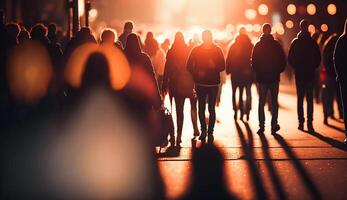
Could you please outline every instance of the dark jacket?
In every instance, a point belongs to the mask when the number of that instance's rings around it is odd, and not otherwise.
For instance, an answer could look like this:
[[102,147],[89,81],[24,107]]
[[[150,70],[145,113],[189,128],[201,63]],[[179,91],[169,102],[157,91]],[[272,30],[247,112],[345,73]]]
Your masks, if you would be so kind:
[[334,61],[333,59],[335,46],[337,41],[339,37],[335,34],[336,35],[331,36],[326,43],[323,48],[323,63],[326,70],[326,74],[330,79],[335,80],[336,78],[336,74],[334,66]]
[[166,58],[165,68],[164,75],[162,91],[166,91],[168,89],[171,96],[188,97],[193,97],[194,82],[192,76],[187,69],[186,65],[189,54],[189,47],[185,44],[175,44],[175,42],[173,46],[168,52]]
[[251,66],[250,58],[252,53],[253,45],[247,35],[240,35],[236,38],[235,42],[230,47],[226,61],[226,70],[227,74],[231,74],[233,82],[240,85],[244,85],[247,84],[252,83],[253,79],[253,72]]
[[319,66],[321,62],[321,57],[320,50],[318,45],[311,37],[309,32],[299,32],[297,37],[292,41],[289,51],[288,59],[289,63],[295,71],[296,80],[300,82],[310,82],[314,81],[315,77],[315,71]]
[[343,34],[338,40],[335,48],[334,57],[334,61],[336,73],[337,75],[337,79],[340,83],[347,84],[347,34]]
[[257,82],[270,84],[273,83],[278,83],[280,80],[280,74],[284,71],[286,64],[286,57],[283,49],[279,42],[275,40],[272,35],[262,35],[259,41],[255,45],[253,49],[251,60],[252,64],[252,67],[256,74],[256,78]]
[[206,48],[202,45],[196,46],[192,51],[189,56],[187,63],[187,67],[188,71],[192,74],[195,84],[206,85],[216,85],[220,84],[220,74],[225,68],[225,61],[222,49],[215,45],[208,49]]

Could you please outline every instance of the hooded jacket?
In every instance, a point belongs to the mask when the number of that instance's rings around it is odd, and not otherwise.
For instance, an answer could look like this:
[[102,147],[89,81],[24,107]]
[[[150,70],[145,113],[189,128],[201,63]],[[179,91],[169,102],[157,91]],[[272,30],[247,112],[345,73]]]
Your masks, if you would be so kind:
[[284,71],[286,64],[286,57],[282,47],[278,41],[276,41],[272,35],[262,35],[259,41],[255,45],[253,49],[251,60],[253,70],[256,74],[256,78],[257,82],[270,84],[273,83],[278,83],[280,80],[280,74]]
[[295,71],[296,80],[300,82],[310,82],[314,81],[315,77],[315,71],[319,66],[321,62],[321,57],[320,50],[318,45],[311,37],[309,32],[300,31],[297,36],[292,42],[289,51],[288,59],[289,63]]

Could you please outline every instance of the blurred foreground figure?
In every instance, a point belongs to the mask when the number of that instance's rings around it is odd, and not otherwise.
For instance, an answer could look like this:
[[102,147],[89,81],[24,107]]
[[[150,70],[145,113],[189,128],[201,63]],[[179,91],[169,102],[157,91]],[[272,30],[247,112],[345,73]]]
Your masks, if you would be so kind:
[[168,90],[170,96],[174,98],[176,107],[177,125],[177,132],[176,145],[180,145],[182,133],[184,117],[184,109],[185,99],[189,98],[191,106],[191,118],[194,131],[194,136],[199,136],[199,132],[197,124],[197,101],[196,97],[194,93],[194,82],[192,76],[188,71],[186,67],[187,60],[189,55],[189,49],[184,40],[184,35],[180,32],[176,33],[174,42],[171,48],[167,53],[162,91],[164,94]]
[[334,62],[337,76],[337,80],[340,85],[342,101],[343,105],[344,112],[344,116],[345,130],[346,138],[344,142],[347,144],[347,129],[346,131],[347,125],[347,58],[346,54],[347,50],[347,18],[345,24],[345,29],[343,35],[339,38],[337,43],[336,46],[334,54]]
[[[192,74],[195,84],[195,89],[197,94],[199,107],[199,117],[201,128],[201,134],[199,139],[205,140],[208,132],[208,139],[211,143],[214,139],[213,135],[216,118],[216,114],[215,109],[217,97],[220,81],[220,72],[225,71],[225,61],[223,53],[221,49],[217,45],[213,43],[213,39],[212,32],[206,29],[202,34],[203,43],[193,48],[190,54],[188,59],[187,64],[188,71]],[[206,103],[208,104],[209,115],[208,130],[207,128],[205,115]]]
[[187,196],[182,199],[187,200],[210,200],[214,199],[223,200],[227,200],[236,199],[228,192],[225,181],[224,158],[222,154],[218,148],[212,144],[208,144],[200,147],[193,152],[193,158],[192,162],[193,166],[191,187],[189,192]]
[[[234,112],[234,118],[236,121],[238,111],[240,111],[240,118],[242,121],[245,114],[248,122],[250,113],[252,101],[251,91],[251,87],[253,82],[253,72],[252,72],[250,60],[252,52],[253,46],[250,39],[246,33],[245,28],[241,28],[239,33],[234,42],[230,47],[226,61],[226,70],[228,74],[231,74],[232,94],[232,100]],[[246,89],[246,105],[244,105],[243,98],[243,93]],[[239,88],[239,99],[237,105],[236,98],[236,92]]]
[[263,34],[260,39],[256,44],[253,49],[252,56],[252,67],[255,72],[257,81],[259,85],[259,105],[258,109],[259,123],[259,127],[258,134],[263,134],[265,129],[265,115],[264,110],[267,94],[269,90],[270,92],[272,121],[271,122],[272,129],[270,133],[274,134],[281,129],[278,123],[278,98],[279,88],[280,74],[284,71],[286,64],[286,59],[285,54],[282,47],[279,42],[275,40],[271,33],[271,24],[263,24]]
[[297,92],[297,109],[299,125],[298,128],[300,130],[304,130],[304,124],[305,120],[303,107],[304,99],[306,96],[307,106],[307,127],[309,132],[314,132],[313,121],[313,111],[314,107],[313,102],[313,94],[315,78],[316,70],[319,66],[321,61],[321,57],[320,50],[318,45],[312,38],[308,30],[309,22],[306,20],[302,20],[300,23],[300,31],[297,37],[293,40],[289,50],[288,61],[295,71],[295,75]]

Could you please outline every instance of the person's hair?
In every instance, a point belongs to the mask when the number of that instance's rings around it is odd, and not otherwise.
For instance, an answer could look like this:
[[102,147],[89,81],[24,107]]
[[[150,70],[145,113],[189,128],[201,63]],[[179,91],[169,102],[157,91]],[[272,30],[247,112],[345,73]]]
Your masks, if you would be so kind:
[[134,26],[134,23],[131,21],[126,21],[124,25],[124,30],[131,30],[129,31],[133,30]]
[[262,30],[264,34],[270,34],[271,32],[272,27],[271,26],[269,23],[265,23],[264,25],[263,23]]
[[20,28],[18,24],[16,23],[10,23],[6,25],[6,32],[10,35],[16,37],[17,37],[20,31]]
[[173,47],[184,45],[186,45],[183,33],[182,32],[178,32],[175,34],[175,38],[173,43]]
[[31,36],[31,37],[35,38],[39,38],[47,36],[47,30],[46,26],[41,23],[39,23],[37,24],[32,27],[30,32]]
[[110,28],[108,28],[104,30],[101,35],[101,42],[105,42],[106,41],[110,38],[112,38],[112,41],[115,42],[114,40],[117,38],[117,34],[115,30]]
[[304,19],[300,21],[300,30],[303,31],[308,31],[309,24],[308,20]]
[[110,85],[109,64],[108,63],[107,58],[101,53],[96,52],[91,54],[87,60],[84,71],[82,81],[82,87],[84,87],[98,83],[104,84],[104,86],[110,86]]

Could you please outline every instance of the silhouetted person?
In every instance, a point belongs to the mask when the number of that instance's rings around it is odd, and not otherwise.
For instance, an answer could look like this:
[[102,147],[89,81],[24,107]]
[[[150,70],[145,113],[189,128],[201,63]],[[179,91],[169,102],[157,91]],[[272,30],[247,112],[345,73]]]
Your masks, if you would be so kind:
[[[232,92],[232,100],[234,112],[234,118],[236,121],[238,111],[240,111],[240,119],[242,120],[244,115],[246,115],[248,121],[251,108],[251,88],[253,80],[253,72],[251,68],[250,58],[252,53],[253,45],[250,40],[246,33],[246,29],[242,28],[239,34],[236,38],[234,43],[230,47],[226,61],[226,70],[228,74],[231,74]],[[246,105],[244,105],[243,96],[244,88],[246,91]],[[237,87],[239,90],[239,100],[237,105],[236,99],[236,95]]]
[[[209,139],[207,140],[212,141],[214,140],[213,135],[216,118],[216,114],[215,109],[217,97],[220,81],[220,73],[225,70],[225,61],[223,53],[221,49],[217,45],[213,43],[213,39],[212,32],[206,29],[202,34],[202,44],[194,47],[190,54],[188,59],[187,64],[188,71],[192,74],[195,84],[195,89],[197,94],[199,107],[199,117],[201,128],[201,134],[199,138],[204,141],[208,132]],[[208,130],[207,128],[205,115],[206,103],[208,104],[209,115]]]
[[127,58],[131,67],[132,75],[129,81],[127,88],[130,92],[129,97],[129,102],[132,102],[134,108],[138,108],[139,112],[143,111],[145,114],[153,108],[157,109],[162,105],[161,98],[154,72],[153,66],[150,59],[147,54],[143,53],[141,49],[138,37],[136,34],[131,33],[128,37],[125,49],[124,51]]
[[347,49],[347,18],[346,20],[344,30],[344,32],[340,37],[337,42],[335,49],[334,56],[334,62],[337,78],[337,80],[340,86],[342,102],[343,103],[344,117],[345,130],[346,138],[344,142],[347,144],[347,92],[347,59],[346,55]]
[[166,54],[169,49],[171,44],[169,39],[167,39],[169,38],[165,39],[163,43],[161,45],[161,49],[163,49]]
[[195,33],[193,36],[193,38],[189,41],[189,45],[188,45],[190,50],[194,49],[193,48],[201,43],[199,34]]
[[144,45],[144,52],[148,54],[148,55],[151,59],[152,61],[154,57],[155,57],[157,52],[159,48],[159,44],[158,43],[154,37],[154,36],[153,32],[148,32],[146,36],[146,37]]
[[192,180],[191,187],[186,197],[182,198],[185,200],[196,200],[200,199],[213,200],[211,199],[226,200],[235,199],[229,192],[226,186],[225,177],[225,167],[224,158],[222,154],[218,148],[212,144],[207,144],[209,145],[204,145],[193,151],[193,156],[192,165],[193,163],[192,172]]
[[342,103],[340,99],[340,93],[337,82],[336,81],[336,74],[334,66],[333,57],[335,46],[338,39],[339,38],[336,33],[334,33],[327,39],[324,45],[323,50],[323,58],[324,68],[323,66],[321,73],[321,78],[325,79],[320,81],[323,81],[322,97],[324,117],[324,124],[328,124],[328,118],[330,117],[334,119],[335,119],[334,114],[334,100],[337,99],[338,108],[339,110],[341,120],[343,118]]
[[18,38],[17,36],[19,44],[21,44],[30,40],[30,36],[29,32],[25,30],[21,30],[21,31],[18,36]]
[[37,42],[39,42],[43,45],[48,49],[49,48],[49,44],[50,42],[47,36],[48,32],[47,28],[42,24],[37,24],[32,27],[30,33],[32,41],[33,40]]
[[123,47],[124,48],[125,48],[127,41],[128,35],[132,33],[134,28],[134,23],[131,21],[127,21],[124,25],[123,33],[119,36],[119,40],[121,43]]
[[166,60],[164,76],[162,90],[164,94],[168,90],[169,94],[174,98],[176,107],[177,125],[177,136],[176,143],[178,146],[181,142],[182,131],[184,119],[184,107],[185,99],[189,97],[191,108],[191,118],[194,131],[194,136],[199,136],[199,132],[197,124],[197,101],[196,97],[194,93],[194,82],[192,76],[187,69],[187,61],[189,54],[189,49],[184,40],[184,35],[180,32],[176,33],[174,42],[171,48],[167,53]]
[[54,23],[52,23],[48,25],[47,30],[48,28],[48,32],[47,36],[51,43],[58,43],[57,30],[57,25]]
[[319,66],[321,61],[321,56],[319,47],[316,42],[312,39],[309,31],[308,30],[309,22],[306,20],[302,20],[300,23],[300,31],[297,37],[293,40],[289,50],[288,61],[295,71],[295,75],[297,92],[297,109],[299,124],[298,129],[303,131],[305,122],[303,105],[305,96],[307,103],[307,127],[309,132],[314,132],[313,123],[313,95],[315,76],[316,70]]
[[263,33],[259,41],[255,45],[253,49],[252,56],[252,67],[255,73],[257,81],[259,85],[259,104],[258,111],[259,123],[259,127],[258,134],[263,134],[265,129],[265,115],[264,110],[267,94],[270,90],[271,107],[270,105],[272,117],[271,124],[271,133],[274,134],[281,129],[278,123],[278,98],[279,88],[280,74],[284,71],[286,64],[286,59],[285,54],[282,47],[279,42],[277,42],[271,34],[271,25],[266,23],[262,26]]
[[116,34],[115,30],[111,29],[107,29],[105,30],[104,30],[101,36],[101,43],[104,44],[108,44],[115,45],[115,47],[119,48],[117,49],[123,50],[123,48],[121,42],[118,40],[116,40],[117,36],[117,32]]

